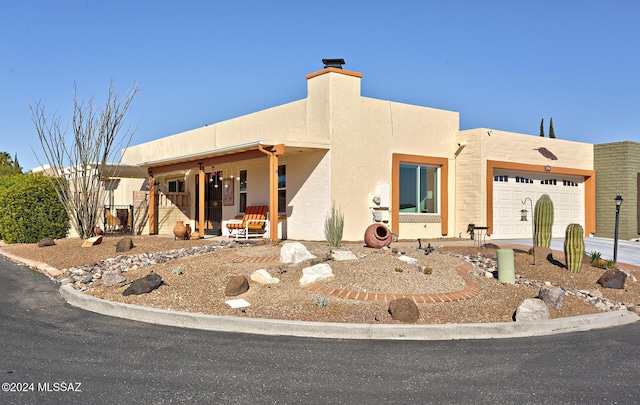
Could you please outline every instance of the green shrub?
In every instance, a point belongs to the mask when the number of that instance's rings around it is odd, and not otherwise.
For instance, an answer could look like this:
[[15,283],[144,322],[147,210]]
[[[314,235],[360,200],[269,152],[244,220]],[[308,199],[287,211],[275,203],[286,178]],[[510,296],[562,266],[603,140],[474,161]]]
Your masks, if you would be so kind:
[[40,174],[24,175],[7,187],[1,188],[5,183],[0,184],[0,234],[6,243],[35,243],[45,237],[62,238],[66,236],[69,229],[69,219],[66,211],[59,199],[52,183],[47,178]]
[[[15,174],[17,175],[0,176],[0,194],[15,184],[20,182],[21,180],[22,182],[23,175],[21,174]],[[2,236],[1,228],[0,231],[0,239],[4,239]]]
[[325,227],[324,229],[325,237],[330,246],[339,247],[341,243],[343,235],[344,221],[344,217],[342,213],[335,207],[335,203],[332,204],[331,212],[327,216],[325,222]]

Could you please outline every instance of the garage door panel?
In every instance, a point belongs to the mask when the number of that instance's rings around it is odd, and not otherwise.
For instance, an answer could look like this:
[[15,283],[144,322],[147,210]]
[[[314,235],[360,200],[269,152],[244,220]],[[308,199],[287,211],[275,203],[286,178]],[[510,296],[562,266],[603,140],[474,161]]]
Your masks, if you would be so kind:
[[[553,174],[495,170],[493,185],[494,191],[493,212],[494,212],[492,237],[496,239],[523,238],[531,237],[532,230],[533,212],[530,212],[539,198],[545,194],[549,195],[554,205],[554,222],[552,233],[554,237],[562,237],[568,224],[577,223],[584,225],[584,181],[582,177],[576,176],[561,176]],[[528,221],[520,221],[520,212],[523,208],[527,210]],[[526,198],[530,198],[533,203],[522,204]],[[520,181],[516,181],[517,176]]]

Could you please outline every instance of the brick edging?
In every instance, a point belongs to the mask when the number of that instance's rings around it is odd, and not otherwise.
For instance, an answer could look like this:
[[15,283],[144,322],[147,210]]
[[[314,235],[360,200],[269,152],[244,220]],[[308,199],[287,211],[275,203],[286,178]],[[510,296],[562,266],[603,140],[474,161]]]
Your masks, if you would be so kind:
[[[459,301],[476,297],[480,291],[479,284],[470,277],[469,272],[473,267],[468,263],[464,263],[455,269],[467,285],[460,291],[425,294],[391,294],[356,291],[342,288],[326,287],[313,283],[303,287],[309,291],[316,292],[329,296],[362,301],[390,301],[401,298],[407,298],[413,300],[416,304],[427,303],[439,303]],[[229,252],[227,258],[234,263],[266,263],[279,261],[279,257],[275,256],[244,256]]]
[[242,256],[235,253],[231,252],[226,256],[231,262],[236,263],[268,263],[278,261],[280,260],[279,256]]
[[341,288],[325,287],[314,283],[303,287],[309,291],[321,293],[325,295],[342,298],[364,301],[390,301],[401,298],[407,298],[413,300],[416,304],[427,303],[438,303],[459,301],[469,299],[478,295],[480,291],[479,284],[473,280],[468,273],[473,267],[468,263],[464,263],[456,268],[456,270],[466,283],[466,287],[461,290],[452,292],[424,294],[390,294],[356,291]]

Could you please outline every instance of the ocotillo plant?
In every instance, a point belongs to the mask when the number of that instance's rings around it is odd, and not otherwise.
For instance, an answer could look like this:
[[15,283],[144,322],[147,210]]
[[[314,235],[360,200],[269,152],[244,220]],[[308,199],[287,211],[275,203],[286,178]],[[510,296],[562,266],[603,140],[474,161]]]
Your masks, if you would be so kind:
[[549,247],[552,235],[552,229],[554,217],[554,210],[553,203],[549,195],[545,194],[536,201],[534,212],[534,238],[535,246],[544,247]]
[[574,223],[567,226],[565,234],[564,251],[565,253],[566,263],[569,270],[575,273],[579,273],[580,271],[584,255],[584,241],[583,239],[584,231],[582,226]]

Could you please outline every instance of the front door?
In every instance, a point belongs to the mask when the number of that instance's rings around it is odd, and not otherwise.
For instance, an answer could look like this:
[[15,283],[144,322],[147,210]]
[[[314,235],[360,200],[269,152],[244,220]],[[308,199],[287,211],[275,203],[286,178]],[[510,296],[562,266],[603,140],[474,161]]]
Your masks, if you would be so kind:
[[[205,173],[205,187],[204,202],[205,206],[204,215],[205,225],[204,234],[211,235],[220,235],[220,226],[222,219],[222,180],[221,178],[222,172],[214,172],[212,173]],[[199,223],[199,206],[200,202],[199,189],[199,175],[195,177],[196,185],[195,216],[196,224]]]

